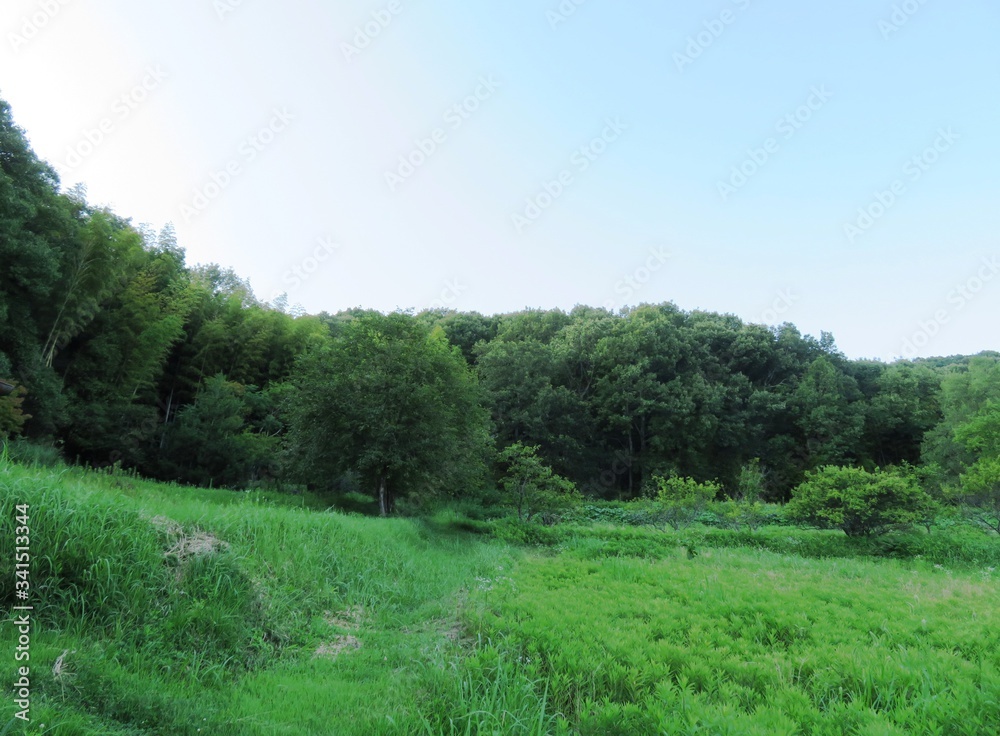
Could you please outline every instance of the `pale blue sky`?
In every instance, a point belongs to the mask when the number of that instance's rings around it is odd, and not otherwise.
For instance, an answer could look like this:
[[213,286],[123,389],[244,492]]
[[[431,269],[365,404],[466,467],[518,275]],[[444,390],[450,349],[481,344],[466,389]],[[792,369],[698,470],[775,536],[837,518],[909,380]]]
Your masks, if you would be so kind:
[[[157,228],[172,220],[192,263],[213,261],[235,268],[264,299],[283,291],[308,310],[423,308],[435,304],[492,313],[530,307],[614,306],[670,300],[684,308],[731,312],[754,322],[794,322],[805,332],[831,331],[848,356],[884,358],[999,349],[1000,274],[989,259],[999,257],[1000,8],[986,0],[808,3],[785,0],[724,0],[691,3],[425,0],[339,3],[187,0],[138,4],[115,0],[8,0],[0,11],[0,91],[39,153],[55,165],[66,185],[86,183],[91,199]],[[374,15],[392,20],[355,53],[344,48]],[[218,193],[211,178],[229,165],[236,172]],[[551,202],[544,187],[562,176],[567,183]],[[421,165],[400,170],[400,157],[410,156]],[[209,188],[198,214],[195,194]],[[859,207],[877,216],[859,221]],[[731,179],[741,165],[750,176]]]

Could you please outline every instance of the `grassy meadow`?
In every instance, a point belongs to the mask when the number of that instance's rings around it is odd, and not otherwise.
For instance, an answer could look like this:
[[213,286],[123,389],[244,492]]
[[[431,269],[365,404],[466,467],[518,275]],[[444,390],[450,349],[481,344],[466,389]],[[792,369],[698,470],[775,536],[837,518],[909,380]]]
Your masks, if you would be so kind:
[[773,526],[754,534],[696,527],[681,533],[597,523],[538,530],[531,545],[517,544],[510,533],[474,534],[484,526],[446,513],[429,519],[382,520],[330,510],[316,498],[187,488],[74,469],[36,469],[0,463],[0,555],[13,560],[15,506],[31,505],[31,722],[18,721],[7,684],[15,681],[14,577],[6,572],[0,580],[0,597],[7,619],[0,632],[0,675],[6,687],[0,734],[864,734],[994,734],[1000,732],[1000,590],[994,566],[1000,543],[983,533],[944,528],[854,551],[835,533]]

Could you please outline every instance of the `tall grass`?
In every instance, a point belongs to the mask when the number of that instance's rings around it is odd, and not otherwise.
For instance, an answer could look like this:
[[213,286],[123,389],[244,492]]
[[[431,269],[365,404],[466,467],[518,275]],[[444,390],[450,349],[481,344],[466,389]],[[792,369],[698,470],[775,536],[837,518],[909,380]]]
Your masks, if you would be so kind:
[[[378,520],[301,508],[302,499],[165,486],[118,474],[89,473],[67,468],[55,472],[0,463],[0,557],[13,560],[13,535],[9,533],[16,504],[30,504],[32,535],[32,601],[36,609],[32,646],[33,722],[53,734],[101,733],[228,734],[318,733],[421,733],[445,711],[460,721],[466,708],[481,708],[480,690],[461,686],[471,681],[455,639],[466,584],[512,562],[506,546],[455,536],[441,536],[413,520]],[[0,603],[7,609],[14,603],[13,579],[0,577]],[[349,636],[360,644],[335,656],[314,656]],[[13,681],[12,657],[0,663],[2,680]],[[0,632],[0,648],[14,647],[11,626]],[[54,661],[66,651],[62,674],[52,673]]]
[[[774,527],[753,534],[701,527],[670,534],[645,528],[595,524],[529,528],[503,520],[469,519],[452,511],[428,520],[381,520],[331,511],[319,498],[190,488],[147,482],[126,473],[26,467],[0,460],[0,559],[12,559],[14,507],[32,506],[32,722],[27,730],[0,713],[0,734],[219,734],[226,736],[420,734],[489,734],[778,733],[999,733],[997,578],[985,563],[996,558],[996,539],[960,531],[891,537],[865,549],[832,533]],[[0,602],[7,610],[15,601],[12,577],[0,575]],[[15,630],[0,627],[0,650],[13,651]],[[0,681],[13,682],[14,661],[0,657]],[[537,552],[507,542],[548,545]]]
[[940,733],[978,735],[1000,731],[1000,634],[997,629],[1000,588],[993,572],[913,571],[893,561],[814,560],[745,549],[705,551],[693,561],[679,551],[659,561],[622,558],[587,560],[564,556],[538,556],[520,566],[510,595],[486,600],[468,610],[482,636],[503,636],[518,647],[547,683],[552,706],[570,716],[581,734],[700,733],[741,734]]
[[553,710],[548,700],[548,686],[537,668],[514,655],[506,644],[497,644],[480,640],[454,677],[443,678],[439,691],[428,698],[423,717],[426,736],[468,736],[497,733],[515,736],[540,736],[569,733],[569,722]]

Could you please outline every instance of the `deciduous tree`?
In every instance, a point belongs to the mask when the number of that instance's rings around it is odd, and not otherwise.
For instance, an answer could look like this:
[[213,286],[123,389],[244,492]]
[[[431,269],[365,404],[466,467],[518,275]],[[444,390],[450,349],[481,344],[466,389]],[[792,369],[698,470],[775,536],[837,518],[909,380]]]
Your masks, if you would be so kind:
[[315,347],[303,357],[293,379],[296,391],[290,418],[290,446],[293,458],[303,479],[320,488],[331,488],[338,477],[347,472],[358,473],[378,500],[382,515],[392,512],[395,498],[401,494],[427,492],[462,494],[469,484],[481,482],[489,440],[487,415],[479,403],[479,390],[465,361],[440,329],[430,330],[409,315],[368,313],[351,319],[331,342]]

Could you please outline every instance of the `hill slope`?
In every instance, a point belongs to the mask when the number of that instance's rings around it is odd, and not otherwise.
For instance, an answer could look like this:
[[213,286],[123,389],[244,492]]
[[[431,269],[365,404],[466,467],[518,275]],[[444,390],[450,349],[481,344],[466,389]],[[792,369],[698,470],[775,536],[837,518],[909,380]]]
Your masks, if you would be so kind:
[[[460,667],[459,616],[467,588],[512,561],[506,546],[432,532],[413,520],[377,520],[305,508],[303,500],[184,488],[73,470],[54,472],[0,464],[0,510],[3,520],[2,559],[13,559],[15,507],[29,504],[31,539],[31,727],[26,733],[225,734],[440,732],[454,709],[468,707],[467,671]],[[0,600],[6,611],[16,604],[13,577],[6,573],[0,581]],[[14,651],[18,632],[7,625],[0,633],[0,650]],[[15,662],[4,656],[0,670],[3,682],[15,682]],[[15,733],[23,726],[6,707],[0,723]]]

